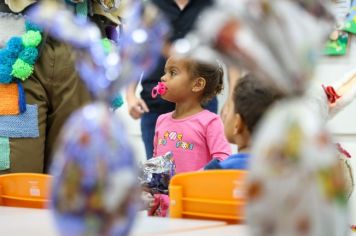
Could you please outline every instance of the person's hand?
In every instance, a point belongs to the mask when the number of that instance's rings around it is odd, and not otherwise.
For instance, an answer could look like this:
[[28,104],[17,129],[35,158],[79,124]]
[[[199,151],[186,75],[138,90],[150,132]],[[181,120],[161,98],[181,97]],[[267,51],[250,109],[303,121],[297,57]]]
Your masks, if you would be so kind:
[[137,97],[134,95],[130,95],[128,96],[127,97],[127,104],[129,113],[131,117],[135,119],[139,119],[142,115],[145,112],[149,112],[149,110],[146,104],[142,99]]
[[149,210],[147,211],[151,210],[151,209],[154,205],[154,198],[152,194],[148,192],[143,190],[141,193],[141,198],[144,211],[145,210]]

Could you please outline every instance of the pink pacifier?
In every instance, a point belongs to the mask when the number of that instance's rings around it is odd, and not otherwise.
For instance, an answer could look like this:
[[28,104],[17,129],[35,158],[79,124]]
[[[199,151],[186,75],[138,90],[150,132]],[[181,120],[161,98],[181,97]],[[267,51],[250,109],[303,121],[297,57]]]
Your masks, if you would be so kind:
[[151,96],[154,98],[156,98],[158,94],[160,95],[164,95],[166,93],[167,89],[167,88],[164,82],[158,82],[158,83],[152,90]]

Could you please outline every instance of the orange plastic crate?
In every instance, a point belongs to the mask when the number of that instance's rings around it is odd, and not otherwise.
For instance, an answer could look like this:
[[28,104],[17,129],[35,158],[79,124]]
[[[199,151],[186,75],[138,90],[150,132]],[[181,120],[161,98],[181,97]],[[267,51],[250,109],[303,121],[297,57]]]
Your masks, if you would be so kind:
[[169,188],[170,200],[170,217],[179,218],[194,218],[220,220],[224,220],[230,223],[238,223],[243,221],[245,217],[244,209],[246,203],[244,191],[245,181],[247,172],[240,170],[208,170],[210,171],[205,171],[185,173],[174,176],[171,180]]
[[47,208],[49,200],[49,187],[52,176],[44,174],[22,173],[17,173],[15,174],[10,174],[0,175],[0,205],[5,206],[19,207],[40,208]]

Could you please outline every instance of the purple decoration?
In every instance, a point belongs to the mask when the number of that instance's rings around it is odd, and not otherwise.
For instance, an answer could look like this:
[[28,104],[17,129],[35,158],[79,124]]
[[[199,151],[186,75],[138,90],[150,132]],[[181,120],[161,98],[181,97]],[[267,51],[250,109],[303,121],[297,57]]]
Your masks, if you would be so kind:
[[121,66],[120,77],[120,81],[124,84],[141,79],[143,74],[149,74],[155,67],[158,58],[161,53],[165,37],[167,36],[169,29],[168,23],[161,13],[159,12],[157,8],[147,2],[143,3],[140,1],[131,1],[128,5],[126,10],[122,18],[125,19],[123,27],[123,31],[119,38],[118,45],[122,63]]
[[52,207],[58,228],[62,235],[117,235],[122,236],[127,234],[132,224],[138,209],[138,171],[135,160],[122,124],[108,108],[104,103],[96,103],[87,106],[72,115],[64,128],[51,170],[53,175],[52,198],[51,209]]
[[117,42],[118,49],[113,43],[111,53],[105,53],[102,43],[99,29],[92,23],[83,18],[74,16],[71,12],[59,7],[55,4],[43,4],[33,8],[29,13],[30,19],[48,30],[51,35],[60,40],[70,43],[75,47],[82,50],[77,62],[77,68],[82,78],[85,82],[92,93],[98,98],[109,102],[113,95],[117,93],[124,85],[140,79],[143,73],[149,73],[154,67],[163,44],[164,37],[168,31],[168,25],[156,9],[152,5],[144,4],[140,1],[136,0],[127,4],[123,17],[129,24],[123,27],[123,35],[120,27],[111,27],[106,29],[110,38]]
[[[120,72],[122,68],[122,59],[115,44],[109,45],[101,39],[100,32],[94,24],[82,18],[78,18],[68,11],[60,7],[53,1],[41,4],[31,9],[28,15],[30,19],[44,27],[53,37],[72,45],[77,49],[77,70],[89,89],[100,102],[85,107],[72,115],[64,127],[58,149],[55,155],[51,170],[53,175],[52,202],[52,209],[61,235],[108,235],[123,236],[128,234],[138,209],[138,186],[136,162],[129,144],[123,126],[111,111],[108,104],[125,82],[132,81],[131,78],[124,78]],[[130,56],[125,58],[130,61]]]

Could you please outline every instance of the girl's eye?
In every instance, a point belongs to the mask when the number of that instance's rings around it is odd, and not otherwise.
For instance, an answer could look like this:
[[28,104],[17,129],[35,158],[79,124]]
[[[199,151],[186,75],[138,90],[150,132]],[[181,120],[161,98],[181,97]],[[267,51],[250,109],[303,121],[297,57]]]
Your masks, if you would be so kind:
[[173,76],[175,76],[177,74],[176,71],[170,71],[170,75]]

